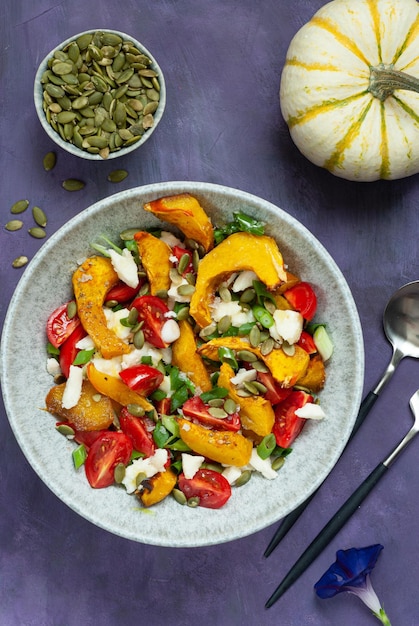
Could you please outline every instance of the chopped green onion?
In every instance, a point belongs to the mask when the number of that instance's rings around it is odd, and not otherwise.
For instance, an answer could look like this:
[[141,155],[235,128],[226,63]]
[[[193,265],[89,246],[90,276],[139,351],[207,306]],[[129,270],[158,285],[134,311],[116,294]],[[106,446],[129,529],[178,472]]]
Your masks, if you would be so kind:
[[222,387],[214,387],[214,388],[208,391],[201,394],[200,397],[204,403],[206,403],[213,399],[221,398],[225,398],[228,394],[228,390],[226,388]]
[[175,438],[179,438],[179,425],[176,419],[172,416],[163,415],[161,419],[163,426],[173,435],[177,437]]
[[274,321],[273,317],[266,308],[260,305],[255,305],[252,309],[253,314],[256,320],[265,328],[269,328],[274,325]]
[[189,396],[189,392],[187,386],[183,385],[177,389],[171,398],[171,402],[170,409],[171,413],[173,414],[185,403]]
[[73,450],[72,455],[74,465],[75,469],[79,469],[84,463],[87,457],[87,450],[84,444],[80,444],[77,448]]
[[73,362],[73,365],[83,365],[89,362],[91,359],[95,351],[94,347],[93,349],[85,350],[80,350],[77,354]]
[[152,366],[153,365],[152,358],[151,356],[142,356],[141,359],[141,364],[144,364]]
[[218,350],[218,354],[220,361],[224,363],[228,363],[233,369],[237,369],[238,367],[238,363],[236,358],[235,353],[232,349],[224,347],[220,347]]
[[322,325],[317,327],[313,334],[313,339],[317,349],[324,362],[326,361],[332,356],[334,346],[324,326]]
[[158,401],[162,400],[167,397],[167,394],[161,389],[157,389],[151,394],[150,398],[154,401]]
[[171,434],[163,424],[162,421],[158,420],[152,434],[154,441],[159,448],[163,448],[171,437]]
[[269,435],[265,436],[259,444],[256,449],[258,454],[261,459],[267,459],[271,455],[274,450],[276,446],[276,440],[274,434],[270,433]]

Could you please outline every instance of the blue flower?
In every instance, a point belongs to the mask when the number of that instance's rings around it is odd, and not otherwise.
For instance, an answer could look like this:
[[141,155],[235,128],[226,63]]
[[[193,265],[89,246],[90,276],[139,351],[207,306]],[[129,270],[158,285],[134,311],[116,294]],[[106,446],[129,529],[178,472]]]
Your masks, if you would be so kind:
[[381,622],[387,626],[391,626],[390,622],[371,584],[370,575],[378,559],[380,553],[383,548],[382,544],[376,544],[371,546],[359,549],[353,548],[346,550],[339,550],[336,554],[336,560],[314,586],[317,594],[320,598],[325,599],[335,596],[337,594],[345,591],[356,595],[371,609],[373,613]]

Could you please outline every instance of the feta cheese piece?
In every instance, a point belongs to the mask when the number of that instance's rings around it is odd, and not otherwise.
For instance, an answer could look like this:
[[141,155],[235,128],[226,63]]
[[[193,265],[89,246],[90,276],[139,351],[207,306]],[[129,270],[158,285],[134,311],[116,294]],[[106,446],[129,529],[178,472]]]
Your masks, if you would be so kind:
[[185,285],[189,285],[188,281],[182,277],[178,277],[181,278],[172,282],[170,287],[167,293],[169,300],[169,308],[175,302],[185,303],[189,303],[191,299],[191,295],[182,295],[178,293],[178,287]]
[[178,324],[176,320],[169,318],[163,325],[161,329],[161,337],[164,343],[172,343],[178,339],[180,335],[180,329]]
[[232,291],[236,293],[244,290],[248,288],[253,286],[253,281],[258,279],[256,273],[250,270],[245,270],[240,272],[238,276],[234,282],[232,286]]
[[262,459],[258,454],[256,449],[254,448],[252,452],[249,464],[251,468],[259,472],[266,478],[270,480],[277,478],[277,472],[272,469],[270,458]]
[[232,325],[238,326],[255,320],[251,310],[247,311],[243,310],[238,301],[225,302],[221,300],[221,298],[216,297],[210,306],[212,319],[216,322],[220,321],[225,316],[230,316],[231,318]]
[[51,357],[47,359],[47,372],[52,376],[58,376],[62,373],[60,365],[56,358]]
[[80,350],[90,350],[95,348],[95,345],[92,339],[88,334],[87,336],[83,338],[77,342],[75,347]]
[[126,467],[125,475],[122,481],[128,493],[133,493],[137,488],[136,479],[139,474],[145,474],[146,478],[150,478],[159,472],[165,471],[165,464],[167,460],[168,451],[164,449],[157,449],[153,456],[146,458],[141,458],[134,460],[131,464]]
[[230,485],[234,484],[237,479],[241,476],[242,472],[242,471],[239,467],[233,466],[228,466],[222,471],[222,475],[226,478]]
[[205,461],[205,457],[201,456],[197,456],[185,453],[182,453],[181,458],[182,456],[182,466],[183,472],[186,478],[189,479],[193,478],[196,473],[204,461]]
[[117,311],[113,311],[107,307],[103,307],[108,329],[112,330],[120,339],[125,340],[128,338],[131,332],[131,328],[121,324],[121,319],[128,317],[130,311],[126,308],[123,308]]
[[62,406],[66,409],[70,409],[77,405],[81,395],[82,389],[83,375],[83,371],[81,367],[71,365],[69,369],[69,376],[66,383],[62,399]]
[[299,417],[309,419],[321,420],[325,417],[325,413],[319,404],[308,402],[302,407],[295,410],[295,414]]
[[276,309],[273,315],[274,321],[275,322],[274,327],[279,336],[290,344],[296,343],[300,338],[303,327],[303,317],[299,312],[291,310],[284,310]]
[[253,369],[240,368],[235,376],[230,379],[231,383],[235,385],[241,385],[245,381],[249,382],[257,379],[257,371]]
[[122,368],[122,361],[120,356],[117,356],[110,359],[106,359],[101,357],[94,357],[91,362],[96,369],[101,372],[110,376],[118,377],[120,372]]
[[170,246],[172,249],[174,246],[178,246],[183,247],[183,245],[181,241],[172,233],[171,232],[162,230],[160,235],[160,239]]
[[121,254],[112,249],[107,250],[109,255],[114,269],[120,279],[129,286],[135,288],[137,287],[139,283],[138,270],[137,265],[130,251],[126,248],[124,248]]

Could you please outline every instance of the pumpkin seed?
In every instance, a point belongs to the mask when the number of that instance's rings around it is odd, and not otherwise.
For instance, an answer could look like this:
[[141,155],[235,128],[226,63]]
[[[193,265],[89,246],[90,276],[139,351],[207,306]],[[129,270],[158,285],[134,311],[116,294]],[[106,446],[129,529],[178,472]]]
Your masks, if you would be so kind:
[[178,311],[177,316],[177,320],[180,321],[187,320],[189,317],[189,308],[188,306],[184,306]]
[[271,468],[276,471],[278,470],[284,465],[285,461],[285,457],[281,456],[276,458],[272,461]]
[[232,298],[231,293],[227,287],[223,285],[223,286],[220,287],[219,291],[219,295],[222,301],[227,303],[230,302],[231,302]]
[[46,235],[46,233],[44,229],[40,227],[33,227],[29,229],[28,232],[32,237],[39,239],[44,238]]
[[251,363],[256,361],[258,360],[257,355],[252,352],[248,350],[239,350],[237,353],[237,358],[240,360]]
[[22,228],[23,224],[24,223],[20,220],[14,219],[15,220],[10,220],[5,226],[6,230],[11,231],[11,232],[16,231]]
[[263,361],[258,360],[253,363],[252,364],[253,369],[254,369],[259,372],[264,373],[265,373],[269,372],[269,368],[267,367]]
[[69,319],[73,319],[76,316],[77,312],[77,305],[75,301],[73,300],[72,300],[68,302],[67,307],[67,315]]
[[35,205],[32,209],[32,211],[33,217],[37,225],[44,228],[47,224],[47,218],[45,213],[40,207],[36,206]]
[[217,329],[219,333],[219,334],[223,334],[227,332],[231,326],[232,320],[231,321],[231,316],[227,315],[224,315],[219,321],[217,325]]
[[141,484],[147,477],[147,476],[145,472],[140,472],[136,477],[135,481],[136,483],[137,489]]
[[49,171],[53,169],[55,167],[56,163],[56,153],[52,151],[50,151],[44,156],[43,161],[43,166],[45,171]]
[[67,179],[62,182],[62,186],[65,190],[70,191],[77,191],[82,189],[85,187],[85,183],[83,181],[76,179],[71,178]]
[[194,285],[186,284],[182,284],[184,285],[180,285],[177,289],[178,294],[181,296],[191,296],[195,291],[195,287]]
[[21,255],[22,256],[18,256],[12,263],[12,265],[14,268],[18,268],[22,267],[28,263],[28,257]]
[[250,331],[249,336],[249,341],[252,347],[257,347],[259,344],[261,335],[260,330],[256,324],[255,324]]
[[114,479],[117,484],[121,484],[125,476],[126,470],[125,466],[123,463],[119,463],[115,466],[114,471]]
[[144,333],[142,329],[139,329],[134,335],[133,339],[133,343],[136,349],[140,349],[143,347],[145,342],[145,338]]
[[190,261],[190,257],[188,253],[184,253],[181,257],[178,264],[178,270],[179,274],[183,274],[188,266]]
[[244,470],[234,483],[235,488],[236,487],[240,487],[246,484],[250,479],[252,474],[252,470]]
[[190,508],[195,508],[199,506],[200,501],[199,497],[195,497],[197,496],[193,497],[192,497],[187,500],[187,506],[192,507]]
[[145,412],[144,408],[137,404],[131,404],[127,405],[128,412],[132,415],[136,417],[140,417],[144,416]]
[[10,210],[12,214],[19,214],[23,212],[28,208],[29,204],[29,200],[19,200],[13,204]]
[[274,340],[270,337],[269,337],[261,344],[260,349],[261,353],[263,356],[267,356],[273,350],[274,346]]
[[182,505],[186,505],[187,503],[187,499],[183,492],[179,489],[175,488],[172,490],[172,494],[174,498],[178,503]]
[[257,389],[259,393],[264,394],[268,391],[267,387],[257,380],[253,381],[252,380],[252,385]]
[[116,183],[122,182],[128,175],[127,171],[123,169],[119,169],[113,171],[109,173],[107,178],[109,182]]
[[243,388],[251,394],[254,395],[259,395],[260,392],[256,385],[251,381],[244,381],[243,384]]
[[201,329],[199,335],[201,338],[205,338],[213,334],[217,330],[217,326],[215,322],[214,322]]
[[210,406],[210,408],[208,408],[208,413],[212,416],[219,419],[224,419],[229,416],[228,415],[228,414],[223,408]]
[[70,426],[66,424],[60,424],[56,426],[56,430],[61,434],[65,436],[70,437],[75,435],[75,430]]
[[240,297],[240,302],[243,303],[249,303],[253,301],[255,297],[256,293],[254,289],[251,286],[243,291]]
[[233,399],[229,398],[227,398],[224,402],[223,407],[227,414],[230,415],[234,414],[236,412],[237,408],[236,404]]
[[295,352],[295,345],[293,344],[289,344],[288,342],[284,341],[281,346],[284,353],[288,356],[294,356]]

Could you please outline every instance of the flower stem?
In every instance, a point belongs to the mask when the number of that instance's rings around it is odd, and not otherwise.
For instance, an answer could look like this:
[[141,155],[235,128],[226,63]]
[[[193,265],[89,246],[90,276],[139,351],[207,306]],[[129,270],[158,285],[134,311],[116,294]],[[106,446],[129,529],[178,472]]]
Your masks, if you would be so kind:
[[379,619],[384,626],[391,626],[391,625],[390,621],[383,608],[380,608],[379,612],[373,612],[373,615]]
[[381,64],[376,67],[370,67],[370,81],[368,89],[372,95],[383,101],[397,89],[402,89],[419,92],[419,79],[409,74],[395,70],[394,70],[392,66],[386,66]]

